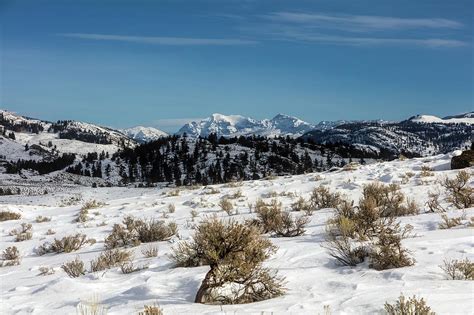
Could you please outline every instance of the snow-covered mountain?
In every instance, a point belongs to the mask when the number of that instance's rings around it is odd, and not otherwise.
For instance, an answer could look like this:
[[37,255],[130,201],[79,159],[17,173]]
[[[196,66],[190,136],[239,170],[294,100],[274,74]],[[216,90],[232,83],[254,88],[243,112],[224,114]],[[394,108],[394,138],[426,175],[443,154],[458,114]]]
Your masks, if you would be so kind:
[[291,116],[280,114],[271,119],[267,119],[259,120],[239,115],[224,115],[216,113],[209,117],[198,122],[194,121],[186,124],[176,133],[182,136],[185,132],[188,136],[195,137],[201,136],[205,137],[212,133],[222,136],[259,135],[272,137],[280,135],[296,137],[316,128],[316,126]]
[[160,138],[168,135],[167,133],[158,129],[151,127],[137,126],[135,127],[129,128],[121,130],[122,132],[130,138],[140,143],[143,143],[156,140]]
[[421,123],[433,123],[452,124],[456,124],[456,123],[473,125],[474,123],[474,112],[470,112],[468,113],[458,115],[450,116],[449,116],[442,118],[436,116],[430,115],[417,115],[410,118],[408,119],[412,122]]

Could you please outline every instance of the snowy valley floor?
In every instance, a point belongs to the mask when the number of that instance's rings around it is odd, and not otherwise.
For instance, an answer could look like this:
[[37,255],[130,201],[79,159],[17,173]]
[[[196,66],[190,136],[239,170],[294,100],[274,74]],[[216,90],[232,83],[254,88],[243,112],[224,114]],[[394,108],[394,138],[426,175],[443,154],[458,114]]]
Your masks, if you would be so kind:
[[[448,207],[447,216],[458,216],[463,212],[450,207],[444,200],[445,194],[438,182],[446,176],[454,177],[458,171],[449,171],[450,155],[360,166],[357,170],[286,177],[246,182],[240,186],[218,185],[212,187],[220,191],[216,194],[207,194],[210,188],[181,189],[178,196],[171,196],[172,189],[126,188],[90,188],[78,186],[40,196],[0,196],[0,209],[21,213],[23,219],[0,222],[0,250],[16,245],[22,254],[21,266],[0,267],[1,314],[75,314],[78,303],[96,298],[107,308],[107,314],[137,314],[146,305],[159,304],[166,314],[271,314],[323,314],[324,305],[328,305],[332,314],[378,314],[386,301],[394,302],[399,295],[423,297],[437,314],[474,314],[474,281],[447,280],[440,266],[444,259],[474,258],[474,229],[465,225],[448,229],[439,229],[438,224],[442,221],[439,214],[425,213],[429,192],[441,191],[442,205]],[[104,248],[104,239],[111,231],[113,223],[120,223],[125,216],[132,215],[141,218],[153,218],[177,222],[181,239],[188,239],[192,233],[192,209],[198,212],[194,222],[214,213],[223,218],[229,217],[218,205],[221,198],[240,190],[243,196],[234,201],[238,214],[230,216],[238,220],[253,217],[248,206],[260,198],[268,201],[276,197],[288,210],[297,197],[288,196],[288,192],[307,198],[315,186],[326,185],[333,191],[341,192],[357,202],[360,198],[363,185],[376,180],[386,183],[399,183],[406,196],[415,199],[421,210],[419,215],[399,218],[401,222],[414,226],[414,235],[402,241],[417,261],[414,266],[382,271],[370,270],[366,263],[353,267],[338,266],[325,249],[325,222],[334,214],[332,209],[315,210],[304,236],[289,238],[270,238],[279,250],[264,264],[286,278],[287,293],[281,297],[253,304],[216,306],[193,304],[195,294],[209,267],[175,268],[167,256],[171,247],[180,239],[174,238],[168,242],[157,242],[159,253],[157,258],[145,258],[140,250],[151,243],[132,248],[137,266],[148,265],[147,269],[124,275],[118,267],[99,273],[90,273],[77,278],[69,278],[61,268],[62,264],[79,256],[89,267],[89,261],[97,257]],[[36,255],[34,249],[45,242],[75,233],[82,233],[98,241],[73,253]],[[32,223],[33,235],[31,240],[16,243],[9,233],[23,222]],[[104,202],[104,206],[90,210],[88,222],[81,223],[74,222],[82,205],[89,200]],[[38,275],[40,266],[54,267],[54,274],[44,276]],[[433,176],[421,177],[420,172],[423,165],[434,168]],[[52,218],[50,222],[37,223],[35,219],[40,215]],[[468,219],[474,215],[474,208],[465,209]],[[169,213],[168,204],[173,204],[177,210],[173,213]],[[415,176],[402,180],[410,171]],[[54,230],[57,234],[47,235],[48,229]]]

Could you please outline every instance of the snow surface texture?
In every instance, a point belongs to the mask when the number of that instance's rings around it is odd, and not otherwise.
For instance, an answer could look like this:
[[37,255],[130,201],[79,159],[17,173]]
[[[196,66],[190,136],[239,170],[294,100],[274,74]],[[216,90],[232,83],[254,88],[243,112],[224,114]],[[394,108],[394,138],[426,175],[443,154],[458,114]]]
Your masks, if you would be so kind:
[[[233,215],[233,219],[242,220],[252,217],[247,205],[263,197],[276,196],[287,209],[296,198],[286,195],[291,191],[308,199],[311,189],[319,185],[327,185],[334,191],[338,191],[357,201],[360,197],[363,184],[377,180],[386,183],[400,183],[405,196],[412,198],[423,208],[430,191],[441,190],[441,200],[446,197],[438,183],[439,179],[456,176],[449,168],[451,154],[433,157],[366,165],[352,171],[340,171],[245,182],[239,187],[220,185],[212,187],[220,191],[216,194],[205,194],[211,187],[194,189],[183,188],[178,196],[167,195],[170,189],[108,188],[91,188],[76,186],[60,186],[57,191],[37,196],[0,196],[0,209],[22,213],[22,220],[1,222],[0,250],[17,245],[22,255],[21,265],[0,268],[1,314],[75,314],[78,303],[96,298],[107,308],[108,314],[135,314],[145,306],[159,303],[165,314],[268,314],[323,314],[323,307],[328,304],[333,314],[362,314],[380,312],[386,300],[392,302],[403,292],[407,296],[416,295],[424,298],[434,311],[440,314],[472,314],[474,310],[473,282],[448,280],[439,266],[446,259],[474,258],[472,228],[460,227],[444,230],[438,228],[441,219],[439,214],[427,213],[400,218],[401,223],[413,225],[415,236],[404,240],[403,244],[411,251],[417,262],[414,266],[382,271],[370,270],[365,263],[355,267],[339,267],[323,247],[325,235],[325,223],[333,214],[332,208],[315,211],[304,236],[292,238],[270,238],[280,249],[264,264],[286,278],[287,293],[281,297],[253,304],[217,306],[196,304],[192,300],[207,270],[207,266],[192,268],[174,268],[167,255],[178,240],[152,244],[159,247],[158,258],[144,258],[140,249],[151,245],[145,244],[133,248],[136,266],[149,265],[147,269],[123,275],[119,268],[85,275],[78,278],[70,278],[60,269],[61,264],[79,256],[89,267],[89,261],[97,257],[104,248],[103,240],[110,232],[113,224],[121,222],[124,216],[131,215],[141,218],[154,218],[177,222],[181,239],[188,239],[192,233],[191,209],[198,212],[195,223],[211,214],[229,218],[217,205],[221,198],[240,190],[244,196],[234,201],[239,214]],[[84,233],[89,238],[95,238],[97,243],[72,253],[37,256],[33,249],[44,242],[75,233]],[[33,240],[15,242],[9,231],[20,226],[21,222],[31,223],[33,227]],[[90,200],[96,200],[107,204],[89,212],[90,220],[84,223],[74,223],[82,204]],[[419,177],[422,165],[434,168],[434,176]],[[40,266],[54,267],[55,274],[43,276],[38,275]],[[463,211],[451,209],[445,201],[448,217],[459,216]],[[39,215],[51,217],[51,222],[36,223],[35,218]],[[416,174],[406,182],[402,181],[408,171]],[[168,213],[168,204],[175,204],[176,212]],[[474,208],[464,210],[469,218],[474,215]],[[46,235],[48,228],[56,231],[56,235]]]
[[143,143],[156,140],[162,137],[164,137],[168,135],[167,133],[158,129],[151,127],[137,126],[131,128],[123,129],[122,132],[130,138],[140,143]]

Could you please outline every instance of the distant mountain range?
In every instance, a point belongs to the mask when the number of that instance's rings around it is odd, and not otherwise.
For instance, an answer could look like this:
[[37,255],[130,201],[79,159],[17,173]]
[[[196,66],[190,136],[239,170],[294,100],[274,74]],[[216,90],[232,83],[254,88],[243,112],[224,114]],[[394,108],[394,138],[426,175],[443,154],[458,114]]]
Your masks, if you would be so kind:
[[[386,150],[395,154],[402,152],[410,152],[417,155],[427,155],[451,150],[469,144],[473,136],[474,112],[441,118],[428,115],[417,115],[401,122],[377,121],[323,121],[317,124],[312,124],[295,117],[279,114],[271,119],[259,120],[239,115],[225,115],[216,113],[203,120],[187,123],[175,134],[186,135],[191,138],[206,137],[213,133],[225,137],[260,135],[265,137],[288,136],[295,138],[302,137],[317,143],[341,143],[362,146],[371,151]],[[5,139],[16,142],[5,149],[5,141],[0,141],[0,151],[10,152],[14,146],[34,145],[37,150],[51,151],[54,149],[57,153],[115,152],[121,148],[131,147],[167,136],[168,134],[156,128],[139,126],[121,130],[117,130],[88,123],[69,120],[51,122],[22,116],[0,109],[0,133]]]
[[[258,120],[238,115],[213,114],[209,118],[184,125],[175,136],[171,137],[156,128],[138,126],[120,131],[88,123],[69,120],[52,122],[21,116],[8,111],[0,110],[0,173],[5,172],[11,175],[12,182],[17,182],[19,177],[49,174],[91,184],[92,178],[98,185],[113,184],[171,182],[182,184],[203,183],[218,183],[227,181],[262,178],[270,174],[284,175],[326,170],[357,160],[391,160],[402,154],[409,157],[431,155],[450,152],[470,146],[474,137],[474,114],[469,113],[441,118],[425,115],[419,115],[400,122],[378,121],[342,121],[311,124],[294,117],[279,114],[271,119]],[[206,137],[213,133],[220,137]],[[185,132],[188,137],[179,139]]]
[[271,119],[267,119],[259,120],[239,115],[224,115],[216,113],[200,121],[195,121],[188,123],[181,128],[177,133],[179,136],[185,134],[191,137],[205,137],[213,133],[223,137],[257,135],[270,137],[283,136],[298,137],[314,129],[323,130],[331,128],[339,124],[345,123],[344,121],[330,122],[326,121],[316,125],[304,121],[295,117],[282,114],[277,115]]

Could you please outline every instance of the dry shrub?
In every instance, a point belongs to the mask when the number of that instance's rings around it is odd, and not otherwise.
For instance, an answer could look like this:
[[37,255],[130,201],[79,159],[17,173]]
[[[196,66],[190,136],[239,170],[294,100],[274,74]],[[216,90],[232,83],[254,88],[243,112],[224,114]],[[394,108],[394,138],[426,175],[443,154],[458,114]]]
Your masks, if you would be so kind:
[[207,186],[209,187],[205,187],[207,188],[203,190],[203,193],[207,195],[213,194],[217,194],[221,192],[217,189],[213,187]]
[[167,193],[167,196],[171,197],[175,197],[180,195],[180,190],[178,189],[174,189],[176,190],[172,190]]
[[49,228],[45,234],[48,235],[54,235],[56,232],[54,230],[50,229]]
[[21,259],[19,250],[14,246],[12,246],[7,248],[2,252],[1,259],[2,260],[0,265],[1,267],[8,266],[20,265]]
[[144,256],[148,258],[157,257],[158,255],[158,248],[159,247],[150,245],[142,249],[142,251],[141,251]]
[[470,261],[470,260],[466,258],[462,260],[444,260],[443,265],[439,266],[447,275],[448,279],[453,280],[474,280],[474,262]]
[[193,208],[190,212],[192,220],[193,222],[194,220],[198,215],[198,212],[194,209]]
[[311,209],[317,210],[327,208],[337,208],[341,199],[339,192],[333,193],[332,194],[328,188],[322,185],[313,189],[310,199]]
[[306,230],[305,229],[306,224],[309,222],[309,218],[305,216],[301,216],[294,219],[289,212],[281,212],[279,216],[275,219],[277,222],[274,227],[273,231],[276,236],[283,237],[292,237],[299,236],[304,234]]
[[123,274],[128,274],[142,270],[148,268],[148,266],[143,266],[139,267],[135,266],[133,262],[132,261],[128,261],[121,264],[120,263],[120,268]]
[[239,189],[232,194],[227,197],[230,199],[238,199],[244,197],[244,196],[241,190]]
[[292,212],[293,211],[304,211],[307,216],[311,216],[313,214],[313,210],[315,210],[311,207],[311,203],[307,201],[302,197],[299,197],[299,199],[291,205]]
[[165,222],[152,219],[147,221],[128,216],[123,220],[123,224],[114,224],[112,232],[105,238],[105,245],[107,249],[130,246],[136,246],[142,243],[161,241],[169,240],[173,236],[177,234],[177,225],[172,222],[165,224]]
[[84,208],[80,210],[78,215],[75,221],[76,222],[84,223],[85,222],[89,220],[88,213],[89,215],[89,210],[85,208]]
[[35,221],[38,223],[49,222],[51,221],[51,218],[50,217],[46,217],[39,215],[41,216],[37,216]]
[[407,226],[403,229],[401,228],[399,223],[390,222],[382,227],[378,235],[376,240],[373,244],[369,255],[371,263],[370,262],[370,267],[377,270],[383,270],[395,268],[399,268],[413,265],[416,261],[409,256],[409,251],[402,246],[401,242],[404,237],[406,237],[411,230],[411,226]]
[[174,213],[176,210],[176,208],[174,204],[169,204],[168,207],[168,212],[170,213]]
[[414,261],[408,256],[408,251],[401,246],[401,240],[408,235],[411,230],[411,226],[407,226],[402,229],[399,223],[396,223],[393,218],[384,218],[380,216],[380,210],[376,206],[376,202],[373,198],[361,199],[359,207],[354,207],[352,201],[342,200],[333,218],[329,220],[326,228],[327,236],[327,242],[325,246],[329,251],[330,256],[336,259],[340,264],[352,266],[359,264],[369,257],[371,262],[370,267],[378,270],[401,267],[411,265]]
[[105,205],[105,203],[96,201],[97,200],[93,200],[86,202],[81,208],[77,218],[76,217],[76,222],[81,222],[81,223],[85,222],[89,220],[88,216],[89,212],[89,210],[101,207]]
[[384,306],[385,310],[388,315],[436,315],[431,309],[426,303],[423,298],[417,300],[416,296],[406,299],[402,294],[399,298],[394,304],[389,304],[387,301]]
[[420,177],[429,177],[434,175],[433,171],[434,171],[431,167],[424,165],[421,167]]
[[231,215],[234,208],[232,203],[229,199],[225,198],[224,198],[220,200],[219,204],[220,208],[224,211],[229,215]]
[[21,214],[9,211],[0,211],[0,222],[10,220],[18,220],[22,218]]
[[210,268],[197,292],[195,299],[195,303],[222,304],[234,304],[255,302],[275,297],[283,294],[282,280],[267,269],[262,267],[262,263],[274,253],[276,249],[268,239],[264,239],[257,228],[245,225],[232,220],[226,221],[221,221],[214,216],[205,220],[198,226],[192,240],[181,243],[178,247],[174,248],[172,258],[177,265],[208,264]]
[[74,278],[78,277],[82,275],[85,275],[86,271],[85,267],[84,266],[84,262],[77,257],[75,259],[69,262],[64,263],[61,267],[66,273],[69,277]]
[[244,184],[243,183],[242,181],[232,181],[227,183],[222,187],[231,188],[235,188],[240,187]]
[[429,198],[427,202],[426,201],[426,205],[430,211],[431,212],[443,212],[447,211],[440,205],[439,196],[440,198],[440,193],[438,192],[429,192],[428,195]]
[[413,200],[405,200],[405,196],[400,190],[400,186],[396,184],[391,184],[385,185],[381,183],[375,182],[364,186],[363,191],[363,196],[361,200],[361,203],[372,199],[376,207],[380,209],[380,214],[382,217],[397,216],[403,216],[416,214],[420,211]]
[[351,236],[354,232],[355,226],[353,225],[353,221],[345,217],[339,217],[338,222],[334,222],[327,227],[327,242],[325,246],[329,251],[329,255],[334,258],[339,264],[347,266],[354,266],[363,262],[368,255],[368,249],[362,243],[352,239]]
[[55,270],[53,268],[46,266],[40,266],[38,270],[39,270],[40,273],[37,275],[44,276],[51,275],[55,273]]
[[18,242],[29,240],[33,239],[32,238],[32,225],[28,223],[21,223],[21,227],[19,230],[15,229],[11,230],[9,234],[13,236],[15,236],[15,241]]
[[463,170],[458,172],[457,176],[453,179],[445,178],[442,184],[443,187],[446,188],[448,195],[448,201],[452,203],[456,208],[460,209],[469,208],[474,206],[474,188],[469,185],[470,175],[467,171]]
[[130,263],[133,258],[132,253],[129,251],[117,249],[111,249],[103,252],[94,260],[90,261],[90,268],[91,272],[95,272],[104,270],[123,265],[123,264]]
[[272,233],[277,236],[290,237],[302,235],[305,231],[304,227],[310,219],[302,216],[294,220],[291,215],[287,212],[282,211],[282,204],[274,199],[270,203],[266,203],[259,199],[256,203],[254,207],[257,218],[249,223],[260,229],[262,233]]
[[164,314],[160,307],[156,305],[145,305],[143,311],[139,312],[139,315],[162,315]]
[[466,217],[465,212],[462,216],[458,217],[449,218],[446,214],[441,214],[442,222],[437,226],[441,229],[449,229],[457,226],[462,225],[462,221],[466,219]]
[[77,305],[76,312],[79,315],[106,315],[107,311],[106,307],[101,304],[97,296],[95,296],[89,301],[82,301]]
[[86,235],[78,233],[79,234],[66,236],[59,240],[55,238],[52,243],[47,242],[43,244],[36,249],[36,253],[39,255],[43,255],[49,253],[68,253],[79,250],[81,248],[88,242],[86,239]]

